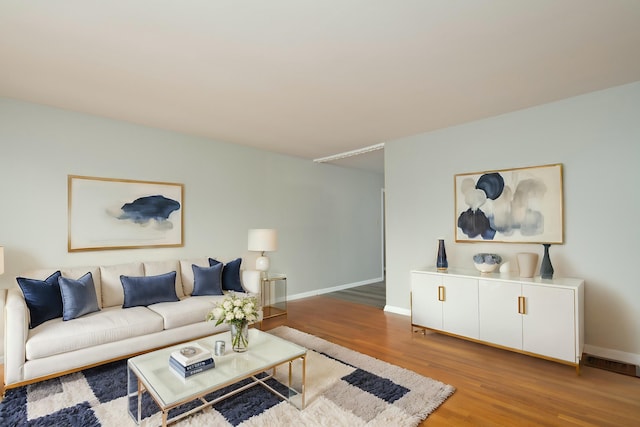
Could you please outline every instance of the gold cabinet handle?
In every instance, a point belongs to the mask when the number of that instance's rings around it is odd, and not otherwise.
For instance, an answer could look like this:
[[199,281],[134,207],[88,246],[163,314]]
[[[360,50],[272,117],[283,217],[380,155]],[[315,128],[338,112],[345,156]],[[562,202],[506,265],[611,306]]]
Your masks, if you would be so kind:
[[526,297],[520,296],[518,298],[518,313],[521,314],[526,314],[525,298]]
[[441,301],[445,301],[445,290],[444,286],[439,286],[438,289],[438,300]]

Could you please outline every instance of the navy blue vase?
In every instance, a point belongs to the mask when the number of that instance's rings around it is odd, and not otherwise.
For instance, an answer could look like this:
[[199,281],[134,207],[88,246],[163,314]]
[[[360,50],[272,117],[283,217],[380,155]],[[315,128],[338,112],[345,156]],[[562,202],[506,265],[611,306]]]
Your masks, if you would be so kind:
[[540,270],[540,274],[541,278],[546,279],[552,279],[553,277],[554,270],[550,260],[549,252],[550,244],[543,244],[544,248],[544,253],[542,261]]
[[446,253],[444,241],[443,239],[439,239],[437,258],[436,266],[438,270],[442,271],[446,271],[448,267],[448,263]]

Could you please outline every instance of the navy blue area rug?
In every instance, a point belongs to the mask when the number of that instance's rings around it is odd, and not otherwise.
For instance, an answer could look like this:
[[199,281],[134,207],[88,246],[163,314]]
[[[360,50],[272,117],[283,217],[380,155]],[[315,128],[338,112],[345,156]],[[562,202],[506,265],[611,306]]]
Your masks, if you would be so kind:
[[[306,408],[299,410],[261,386],[254,386],[174,424],[178,426],[318,426],[322,425],[341,426],[376,425],[416,426],[449,397],[454,391],[453,387],[287,327],[280,327],[268,332],[308,348],[306,376]],[[136,426],[128,412],[126,361],[119,361],[23,387],[7,390],[4,400],[0,404],[0,426],[91,426]],[[144,420],[152,425],[160,425],[158,407],[146,393],[142,400]],[[174,409],[169,414],[170,418],[198,405],[194,402]],[[284,390],[285,377],[268,380],[272,388]],[[206,396],[209,400],[245,384],[239,383]],[[288,369],[282,369],[282,375],[287,375]],[[293,369],[294,376],[300,369]]]

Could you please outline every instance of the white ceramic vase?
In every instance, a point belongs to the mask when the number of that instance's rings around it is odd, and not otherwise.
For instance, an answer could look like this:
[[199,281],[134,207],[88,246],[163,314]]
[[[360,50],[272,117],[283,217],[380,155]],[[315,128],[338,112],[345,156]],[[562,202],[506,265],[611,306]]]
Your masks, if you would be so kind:
[[534,277],[537,265],[538,259],[538,253],[518,253],[517,257],[519,272],[520,277],[525,278],[530,278]]

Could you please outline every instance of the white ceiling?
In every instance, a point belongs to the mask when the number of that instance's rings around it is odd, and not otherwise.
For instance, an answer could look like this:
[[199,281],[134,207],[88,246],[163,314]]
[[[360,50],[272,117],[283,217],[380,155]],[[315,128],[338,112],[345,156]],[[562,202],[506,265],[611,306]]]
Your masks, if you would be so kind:
[[[410,135],[512,111],[600,89],[640,80],[640,0],[251,0],[67,0],[45,1],[3,0],[0,4],[0,96],[4,96],[260,148],[308,159],[349,151]],[[366,155],[379,160],[361,167],[380,169],[382,154],[376,150]],[[359,160],[353,157],[336,162],[347,166]]]

